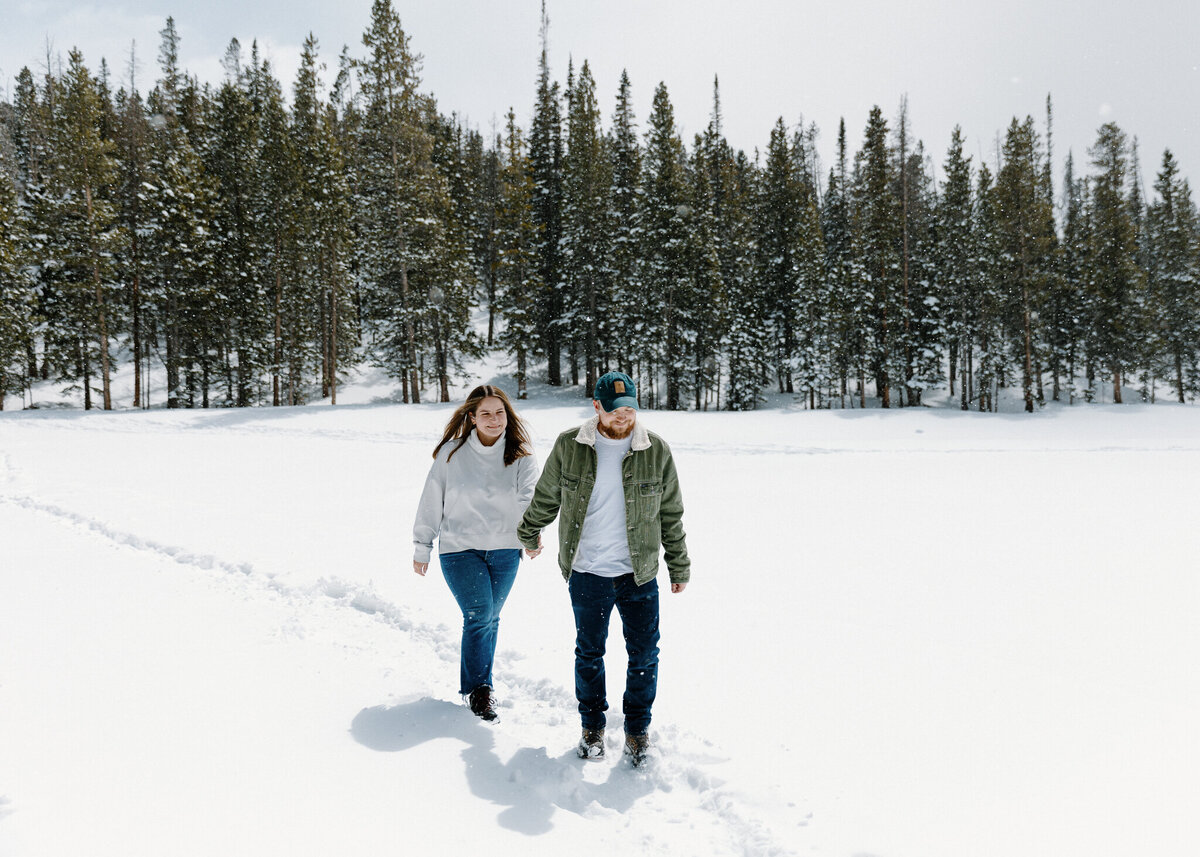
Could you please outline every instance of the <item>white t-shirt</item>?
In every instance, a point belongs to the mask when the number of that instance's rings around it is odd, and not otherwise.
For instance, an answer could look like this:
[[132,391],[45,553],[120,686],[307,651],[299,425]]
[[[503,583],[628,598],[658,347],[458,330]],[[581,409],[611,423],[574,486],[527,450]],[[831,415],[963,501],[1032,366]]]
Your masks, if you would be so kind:
[[572,570],[607,577],[616,577],[633,572],[626,529],[626,505],[622,479],[622,460],[631,448],[632,436],[613,441],[597,431],[595,448],[597,457],[596,480],[582,528],[580,540]]

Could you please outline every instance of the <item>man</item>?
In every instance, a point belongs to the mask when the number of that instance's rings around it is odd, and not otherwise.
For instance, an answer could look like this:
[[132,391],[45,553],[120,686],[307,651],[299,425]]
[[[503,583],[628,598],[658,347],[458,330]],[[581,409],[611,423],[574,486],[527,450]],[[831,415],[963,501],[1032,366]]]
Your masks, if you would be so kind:
[[648,732],[657,683],[659,627],[658,563],[661,546],[674,594],[683,592],[691,575],[682,522],[683,505],[674,462],[668,444],[639,424],[636,386],[628,375],[611,371],[597,380],[593,398],[594,418],[558,436],[518,530],[518,539],[533,556],[539,548],[541,531],[559,516],[559,565],[568,585],[576,622],[575,683],[582,728],[578,752],[583,759],[603,757],[607,705],[604,657],[610,617],[614,606],[621,618],[629,661],[622,707],[625,718],[625,750],[634,765],[641,765],[649,748]]

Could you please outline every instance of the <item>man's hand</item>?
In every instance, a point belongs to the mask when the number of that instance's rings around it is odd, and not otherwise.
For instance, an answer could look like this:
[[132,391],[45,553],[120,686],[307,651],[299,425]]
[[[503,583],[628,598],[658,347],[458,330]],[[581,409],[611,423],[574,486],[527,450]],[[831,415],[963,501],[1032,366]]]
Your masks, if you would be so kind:
[[418,562],[414,560],[413,565],[413,569],[416,574],[425,577],[429,564],[428,562]]
[[682,593],[688,584],[686,582],[682,583],[671,583],[671,593]]
[[543,547],[543,540],[541,534],[539,534],[538,541],[538,546],[535,550],[525,549],[525,553],[528,559],[534,559],[541,554]]

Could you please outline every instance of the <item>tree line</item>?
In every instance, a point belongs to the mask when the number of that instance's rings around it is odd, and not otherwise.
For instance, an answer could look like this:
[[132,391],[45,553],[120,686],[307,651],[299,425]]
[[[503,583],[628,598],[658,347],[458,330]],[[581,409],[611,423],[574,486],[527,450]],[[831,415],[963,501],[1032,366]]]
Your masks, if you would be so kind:
[[[81,392],[85,407],[113,407],[112,377],[117,364],[131,368],[133,407],[280,406],[336,396],[340,381],[359,360],[380,366],[398,380],[403,401],[446,400],[466,361],[494,348],[508,355],[520,397],[534,371],[552,385],[591,385],[610,368],[635,376],[646,407],[753,410],[769,391],[795,395],[809,407],[919,406],[932,389],[947,389],[962,408],[995,409],[1001,388],[1020,388],[1027,411],[1044,402],[1169,395],[1184,403],[1200,391],[1200,223],[1187,180],[1168,150],[1146,191],[1136,143],[1114,124],[1102,125],[1083,165],[1070,154],[1056,183],[1050,98],[1043,123],[1013,118],[989,162],[974,162],[956,128],[935,177],[934,159],[911,133],[906,99],[891,120],[874,107],[856,145],[841,122],[833,165],[820,164],[815,125],[777,120],[764,151],[735,151],[724,137],[719,85],[706,129],[684,144],[665,84],[658,85],[644,131],[633,114],[631,81],[623,74],[607,113],[587,61],[555,81],[548,62],[545,12],[531,125],[522,129],[513,110],[485,137],[421,92],[420,61],[389,0],[375,0],[359,56],[342,49],[331,86],[324,86],[316,38],[306,41],[289,102],[269,62],[231,41],[220,86],[202,84],[179,67],[180,36],[170,18],[161,34],[157,81],[143,98],[130,55],[128,80],[117,87],[106,62],[93,74],[77,50],[38,79],[25,67],[0,118],[0,401],[50,379]],[[149,401],[153,372],[165,400]]]

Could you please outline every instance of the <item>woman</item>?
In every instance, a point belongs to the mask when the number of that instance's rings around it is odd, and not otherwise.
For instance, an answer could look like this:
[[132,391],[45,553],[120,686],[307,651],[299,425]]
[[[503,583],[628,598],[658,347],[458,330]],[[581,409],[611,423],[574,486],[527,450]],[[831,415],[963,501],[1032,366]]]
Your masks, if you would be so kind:
[[435,538],[439,539],[439,560],[444,576],[463,613],[460,677],[460,692],[468,698],[472,713],[488,721],[497,719],[492,692],[492,672],[500,611],[515,579],[522,548],[516,537],[516,527],[532,496],[539,472],[525,427],[502,390],[486,384],[475,388],[447,423],[443,437],[435,450],[414,523],[414,573],[426,575]]

